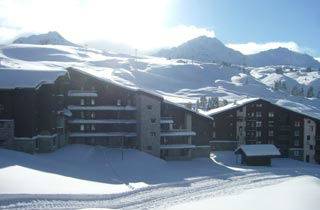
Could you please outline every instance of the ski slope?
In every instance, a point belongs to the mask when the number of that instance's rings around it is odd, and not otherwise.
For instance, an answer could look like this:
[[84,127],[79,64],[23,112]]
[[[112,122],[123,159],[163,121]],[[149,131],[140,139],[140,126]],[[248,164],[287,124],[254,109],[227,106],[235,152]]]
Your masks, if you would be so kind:
[[[94,208],[108,208],[113,209],[117,208],[134,209],[157,208],[163,209],[189,202],[204,201],[209,198],[215,198],[241,195],[251,189],[259,189],[265,186],[272,186],[299,178],[308,177],[316,183],[320,175],[320,168],[316,165],[288,159],[274,159],[272,167],[250,167],[237,164],[236,159],[232,152],[217,152],[210,158],[201,158],[188,161],[171,161],[167,162],[136,150],[123,150],[123,161],[121,149],[111,149],[82,145],[69,145],[53,153],[32,155],[1,149],[0,154],[0,209],[29,209]],[[302,187],[299,183],[296,187]]]

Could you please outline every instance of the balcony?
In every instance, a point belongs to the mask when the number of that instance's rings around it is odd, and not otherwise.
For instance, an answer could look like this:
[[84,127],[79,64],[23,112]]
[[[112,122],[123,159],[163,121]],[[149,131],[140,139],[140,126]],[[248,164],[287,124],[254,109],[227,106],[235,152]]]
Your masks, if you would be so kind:
[[169,137],[173,136],[171,137],[178,136],[194,136],[197,134],[193,131],[192,131],[185,129],[170,129],[172,130],[162,131],[161,130],[160,136],[163,137]]
[[164,149],[168,150],[169,149],[193,149],[197,146],[190,144],[169,144],[167,145],[162,145],[161,144],[160,149],[164,150]]
[[173,124],[174,122],[172,117],[161,117],[160,122],[160,124]]
[[69,105],[68,108],[69,110],[74,111],[135,111],[136,109],[136,107],[132,106],[85,106]]
[[69,122],[67,123],[71,124],[136,124],[137,122],[136,120],[128,119],[75,119],[67,121]]
[[97,137],[136,137],[137,135],[136,133],[132,132],[113,132],[99,133],[91,132],[93,133],[87,132],[89,133],[79,132],[72,132],[74,133],[70,133],[69,136],[71,138],[80,138]]
[[98,95],[96,91],[92,91],[76,90],[69,90],[68,92],[68,96],[71,97],[97,97]]

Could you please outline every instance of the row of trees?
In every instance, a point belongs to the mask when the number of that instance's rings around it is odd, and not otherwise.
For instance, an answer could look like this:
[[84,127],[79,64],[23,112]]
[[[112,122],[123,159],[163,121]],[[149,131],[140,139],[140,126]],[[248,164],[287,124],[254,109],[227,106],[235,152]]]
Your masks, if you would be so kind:
[[276,81],[275,80],[273,89],[276,90],[280,90],[288,92],[290,92],[290,94],[294,96],[298,96],[310,98],[316,97],[320,98],[320,91],[317,92],[315,91],[313,86],[306,87],[306,92],[303,86],[301,85],[295,84],[297,85],[293,86],[291,90],[287,87],[286,82],[282,80],[279,81]]
[[196,102],[195,109],[209,110],[212,109],[227,105],[228,103],[228,101],[224,99],[222,100],[219,99],[219,97],[201,96]]

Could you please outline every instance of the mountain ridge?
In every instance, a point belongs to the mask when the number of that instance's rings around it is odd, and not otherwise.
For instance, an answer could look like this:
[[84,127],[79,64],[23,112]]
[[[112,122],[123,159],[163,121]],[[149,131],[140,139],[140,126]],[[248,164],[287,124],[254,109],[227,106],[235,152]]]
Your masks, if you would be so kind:
[[155,53],[154,56],[164,57],[169,59],[173,58],[178,59],[188,59],[200,61],[205,62],[225,62],[234,64],[258,67],[276,65],[291,65],[299,67],[309,67],[320,68],[320,63],[310,55],[292,51],[286,48],[280,47],[275,49],[271,49],[254,54],[249,55],[245,55],[240,52],[226,46],[217,38],[212,38],[204,36],[200,36],[184,43],[176,47],[171,48],[167,49],[162,49]]

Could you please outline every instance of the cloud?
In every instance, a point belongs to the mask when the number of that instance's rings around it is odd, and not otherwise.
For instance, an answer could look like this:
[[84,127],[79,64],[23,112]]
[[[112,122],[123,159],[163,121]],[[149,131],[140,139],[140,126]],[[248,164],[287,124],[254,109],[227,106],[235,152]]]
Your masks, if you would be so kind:
[[248,55],[248,54],[252,54],[267,50],[271,49],[275,49],[280,47],[287,48],[293,51],[297,52],[301,52],[301,48],[295,42],[289,41],[291,42],[276,42],[258,43],[252,42],[237,44],[239,43],[233,43],[227,44],[228,47],[241,52],[242,53]]
[[178,25],[169,27],[166,23],[167,13],[172,2],[168,0],[107,0],[81,0],[54,0],[0,0],[0,41],[2,43],[11,41],[19,35],[44,33],[50,31],[57,31],[72,42],[83,43],[98,40],[105,40],[109,42],[124,44],[133,47],[146,50],[155,48],[176,46],[190,39],[203,35],[214,37],[214,32],[211,30],[194,26]]

